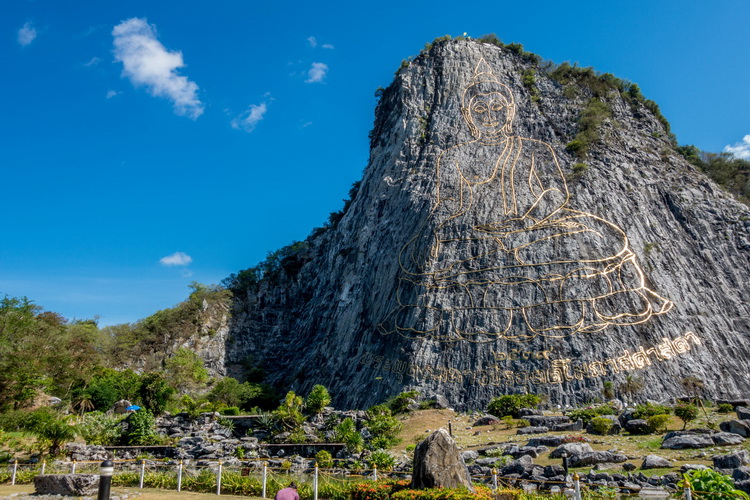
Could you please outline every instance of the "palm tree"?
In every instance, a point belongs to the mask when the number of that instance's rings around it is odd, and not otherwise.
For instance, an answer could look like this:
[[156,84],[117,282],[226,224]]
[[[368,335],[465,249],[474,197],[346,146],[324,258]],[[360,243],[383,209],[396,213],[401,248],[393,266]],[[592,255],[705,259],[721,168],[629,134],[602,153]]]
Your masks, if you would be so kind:
[[627,375],[624,382],[619,385],[619,390],[622,394],[627,395],[632,399],[635,395],[643,390],[645,384],[642,378],[638,377],[634,377],[631,375]]
[[705,384],[701,379],[694,375],[690,375],[681,380],[681,385],[685,390],[689,398],[691,398],[696,406],[700,406],[708,420],[708,415],[702,400],[702,396],[705,391]]

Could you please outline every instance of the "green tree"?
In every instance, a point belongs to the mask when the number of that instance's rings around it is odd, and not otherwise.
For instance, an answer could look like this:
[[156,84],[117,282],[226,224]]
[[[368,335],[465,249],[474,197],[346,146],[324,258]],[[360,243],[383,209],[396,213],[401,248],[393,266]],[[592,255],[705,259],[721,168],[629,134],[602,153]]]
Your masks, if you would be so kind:
[[534,408],[540,404],[541,399],[538,395],[530,394],[515,394],[511,395],[504,395],[493,399],[488,405],[487,412],[500,418],[509,415],[515,418],[519,418],[519,413],[522,408]]
[[392,414],[391,410],[386,405],[375,405],[367,410],[367,426],[372,436],[371,445],[374,449],[385,448],[389,448],[399,442],[397,436],[401,429],[401,424]]
[[164,412],[174,393],[174,390],[169,383],[163,373],[159,372],[152,372],[142,375],[138,393],[139,400],[144,407],[152,413],[156,415],[160,415]]
[[212,402],[219,403],[232,407],[244,407],[250,401],[262,394],[262,390],[258,385],[247,382],[241,383],[236,379],[231,377],[225,377],[217,381],[207,395],[207,399]]
[[610,381],[606,381],[603,383],[602,394],[605,400],[611,400],[615,398],[614,382]]
[[302,398],[296,395],[294,391],[289,391],[280,405],[273,413],[274,417],[285,430],[293,432],[299,428],[304,421],[304,418],[302,414],[303,402]]
[[331,403],[331,397],[327,389],[322,385],[317,384],[313,387],[310,392],[305,401],[305,408],[310,412],[316,414],[322,412],[323,408]]
[[636,395],[642,391],[645,385],[642,379],[638,377],[634,377],[631,375],[627,375],[624,382],[619,385],[619,390],[623,395],[627,395],[632,400]]
[[126,419],[127,425],[127,429],[125,433],[125,441],[127,445],[151,445],[158,444],[159,438],[155,431],[155,420],[154,416],[150,411],[142,409],[133,413]]
[[31,413],[25,423],[25,428],[34,434],[39,438],[49,442],[49,453],[56,456],[60,451],[63,444],[73,440],[76,435],[76,428],[73,424],[72,417],[63,415],[56,411],[48,407],[43,407]]
[[691,404],[677,404],[674,409],[674,414],[684,422],[683,429],[685,431],[688,422],[692,421],[696,419],[698,415],[698,409],[695,405]]
[[204,361],[194,352],[186,348],[179,348],[172,357],[168,358],[164,363],[164,371],[172,386],[178,394],[183,394],[194,391],[205,386],[209,379],[209,375],[204,365]]
[[348,451],[352,453],[359,453],[363,449],[364,441],[361,435],[357,430],[354,421],[349,417],[347,417],[336,426],[334,430],[334,439],[339,442],[346,444]]

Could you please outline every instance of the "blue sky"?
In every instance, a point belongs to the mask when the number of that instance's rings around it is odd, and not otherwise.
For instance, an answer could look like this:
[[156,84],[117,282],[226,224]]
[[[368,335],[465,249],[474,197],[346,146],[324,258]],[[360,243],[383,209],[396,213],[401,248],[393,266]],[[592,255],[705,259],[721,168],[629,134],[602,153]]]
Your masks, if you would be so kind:
[[744,0],[705,2],[682,0],[487,2],[424,1],[336,2],[233,1],[205,2],[7,0],[0,7],[0,164],[4,216],[0,236],[0,294],[26,297],[73,320],[100,316],[100,325],[131,322],[185,299],[189,282],[218,283],[229,274],[256,264],[271,250],[307,236],[313,227],[322,225],[330,212],[340,209],[351,184],[360,178],[368,157],[368,132],[372,126],[375,88],[389,84],[402,59],[418,53],[425,43],[445,34],[479,36],[490,32],[555,62],[576,62],[638,83],[646,97],[657,101],[681,143],[716,152],[733,145],[737,154],[750,156],[750,3]]

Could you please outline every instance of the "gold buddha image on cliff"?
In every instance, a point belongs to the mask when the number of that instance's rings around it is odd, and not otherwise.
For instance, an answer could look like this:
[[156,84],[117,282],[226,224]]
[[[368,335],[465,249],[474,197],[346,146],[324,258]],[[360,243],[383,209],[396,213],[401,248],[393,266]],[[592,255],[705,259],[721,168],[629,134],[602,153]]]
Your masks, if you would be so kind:
[[482,58],[461,98],[462,113],[474,139],[443,151],[436,163],[437,196],[427,219],[399,253],[400,274],[397,295],[398,305],[379,327],[381,333],[455,341],[529,340],[539,336],[560,337],[580,332],[597,332],[611,325],[632,325],[648,321],[652,316],[666,313],[674,304],[646,286],[643,273],[622,229],[601,217],[569,207],[569,191],[556,154],[548,143],[513,135],[514,97],[510,89],[499,81]]

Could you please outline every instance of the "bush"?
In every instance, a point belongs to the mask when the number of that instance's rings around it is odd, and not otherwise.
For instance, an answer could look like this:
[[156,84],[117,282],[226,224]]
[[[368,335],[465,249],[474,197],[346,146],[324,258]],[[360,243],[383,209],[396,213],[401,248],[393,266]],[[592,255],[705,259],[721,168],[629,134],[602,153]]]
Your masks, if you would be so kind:
[[227,416],[236,416],[240,415],[240,410],[238,407],[234,406],[235,407],[227,407],[221,410],[221,414]]
[[376,405],[367,410],[367,426],[373,437],[371,445],[374,448],[389,448],[399,442],[397,436],[401,429],[401,424],[392,414],[390,409],[384,405]]
[[540,397],[534,394],[514,394],[512,395],[506,395],[495,398],[488,404],[487,412],[500,418],[511,415],[514,419],[519,417],[519,413],[522,408],[533,408],[539,405],[541,401]]
[[77,426],[78,433],[86,442],[86,444],[93,445],[109,446],[117,444],[122,436],[123,430],[120,424],[122,417],[112,415],[112,416],[99,412],[91,412],[84,415],[81,422]]
[[322,450],[315,454],[315,460],[318,467],[323,468],[331,468],[334,464],[331,454],[327,450]]
[[132,414],[126,419],[127,425],[127,429],[125,435],[125,445],[153,445],[158,444],[159,438],[155,431],[155,419],[152,413],[147,410],[139,410]]
[[594,417],[590,422],[591,431],[596,434],[603,435],[607,435],[613,427],[613,421],[605,417]]
[[348,417],[337,425],[334,430],[334,437],[336,441],[346,444],[348,451],[352,453],[358,453],[363,450],[364,440],[359,432],[357,432],[355,422],[350,418]]
[[718,406],[717,411],[719,413],[724,413],[722,414],[730,413],[734,411],[734,407],[731,404],[727,403],[723,403]]
[[728,498],[734,498],[749,499],[748,494],[740,490],[735,489],[732,478],[711,469],[693,470],[688,472],[683,475],[683,480],[678,483],[678,488],[684,488],[687,481],[694,492],[702,492],[694,496],[709,500],[725,500]]
[[393,415],[395,415],[408,412],[410,404],[418,399],[420,394],[418,391],[406,391],[392,398],[386,402],[386,406],[390,409]]
[[587,425],[593,419],[598,416],[605,415],[613,415],[617,414],[617,410],[609,405],[605,404],[603,405],[591,406],[583,408],[578,408],[567,412],[567,416],[573,421],[582,420],[584,425]]
[[373,451],[368,458],[368,462],[371,466],[376,467],[383,470],[390,470],[395,464],[395,458],[386,451],[381,449]]
[[696,419],[698,415],[698,409],[695,405],[691,404],[678,404],[674,409],[674,414],[684,422],[683,431],[686,427],[688,422],[692,421]]
[[305,407],[307,411],[316,414],[322,412],[323,408],[331,403],[331,397],[327,389],[323,386],[318,384],[314,386],[305,401]]
[[647,419],[652,416],[657,415],[667,415],[672,413],[671,407],[667,406],[658,404],[648,403],[637,405],[635,410],[633,414],[633,418],[638,419]]
[[141,378],[140,385],[138,391],[138,396],[143,406],[154,415],[160,415],[164,412],[175,391],[171,386],[163,373],[157,372],[145,373]]
[[[431,488],[419,490],[402,490],[391,495],[391,500],[490,500],[494,498],[491,490],[486,487],[475,485],[476,493],[471,493],[465,489],[437,488]],[[496,498],[516,498],[514,497],[503,497],[499,496]]]
[[652,433],[656,433],[662,431],[662,430],[666,431],[666,426],[671,416],[664,414],[654,415],[647,419],[647,424],[649,428]]

